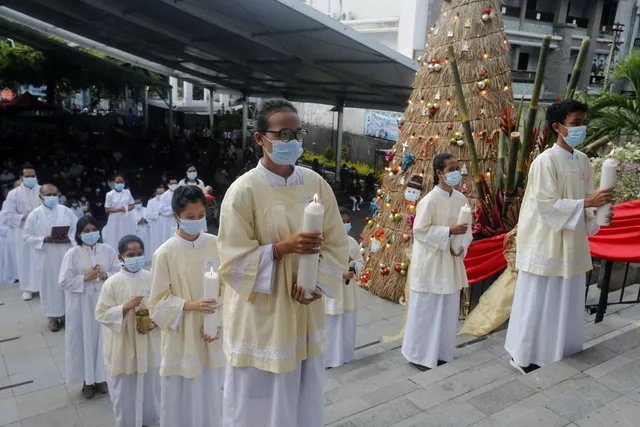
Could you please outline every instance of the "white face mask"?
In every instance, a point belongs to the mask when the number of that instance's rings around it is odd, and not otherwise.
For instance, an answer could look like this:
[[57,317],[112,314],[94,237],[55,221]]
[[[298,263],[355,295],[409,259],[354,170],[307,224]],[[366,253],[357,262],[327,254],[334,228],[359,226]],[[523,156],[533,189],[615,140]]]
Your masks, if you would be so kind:
[[176,184],[169,184],[169,188],[171,191],[175,191],[177,189],[178,185]]

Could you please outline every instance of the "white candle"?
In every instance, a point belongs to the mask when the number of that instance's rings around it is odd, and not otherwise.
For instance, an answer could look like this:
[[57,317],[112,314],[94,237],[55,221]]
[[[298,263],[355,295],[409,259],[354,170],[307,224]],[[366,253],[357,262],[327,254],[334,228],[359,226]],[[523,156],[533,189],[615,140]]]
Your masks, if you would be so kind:
[[[306,298],[311,298],[311,294],[309,291],[316,289],[319,254],[309,254],[307,255],[300,255],[297,278],[297,285],[303,287],[308,291],[305,293]],[[301,231],[306,232],[322,232],[324,212],[324,207],[318,201],[317,193],[310,204],[305,209],[302,224]]]
[[[212,268],[210,271],[204,274],[204,298],[216,299],[218,305],[220,304],[219,297],[219,276]],[[204,319],[204,333],[212,338],[217,335],[217,327],[223,323],[220,320],[220,310],[213,314],[205,314]]]
[[[457,224],[468,224],[468,227],[471,227],[472,221],[472,212],[470,207],[467,203],[466,205],[461,207],[459,213],[458,217]],[[463,234],[454,236],[451,246],[456,253],[459,251],[462,246],[465,235]]]
[[[616,177],[618,164],[617,160],[611,157],[615,153],[612,151],[609,158],[603,161],[600,184],[600,189],[610,188],[615,186]],[[610,212],[612,204],[608,204],[597,208],[597,224],[601,226],[610,225],[607,218]]]

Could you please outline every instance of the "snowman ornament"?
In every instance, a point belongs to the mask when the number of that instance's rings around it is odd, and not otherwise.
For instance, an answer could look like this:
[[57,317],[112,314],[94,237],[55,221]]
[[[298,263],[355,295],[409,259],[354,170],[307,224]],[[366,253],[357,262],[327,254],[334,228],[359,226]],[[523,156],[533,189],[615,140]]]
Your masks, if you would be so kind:
[[418,175],[413,175],[405,190],[404,195],[404,200],[407,204],[415,206],[420,198],[423,185],[423,178]]

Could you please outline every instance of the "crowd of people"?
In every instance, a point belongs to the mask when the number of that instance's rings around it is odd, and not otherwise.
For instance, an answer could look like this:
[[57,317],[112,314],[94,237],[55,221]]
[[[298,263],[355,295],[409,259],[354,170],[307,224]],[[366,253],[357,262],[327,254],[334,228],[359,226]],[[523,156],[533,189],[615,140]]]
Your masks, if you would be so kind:
[[[0,215],[6,252],[13,253],[17,276],[27,298],[38,292],[52,332],[65,328],[67,383],[81,384],[84,397],[110,393],[117,427],[161,426],[288,427],[324,427],[324,371],[354,359],[356,331],[356,288],[363,261],[359,243],[349,235],[352,213],[339,207],[333,189],[317,172],[296,165],[306,135],[294,106],[284,99],[265,100],[257,115],[255,141],[264,151],[259,163],[230,184],[220,206],[218,235],[207,232],[208,203],[214,196],[199,173],[202,164],[187,164],[184,179],[165,174],[144,211],[122,173],[113,174],[113,189],[103,194],[106,225],[93,215],[76,216],[72,209],[61,204],[59,187],[48,183],[39,184],[35,167],[22,168],[19,185],[8,194]],[[532,233],[519,234],[517,265],[520,271],[506,347],[513,366],[524,374],[581,350],[582,345],[582,308],[588,255],[587,232],[596,232],[594,209],[612,201],[612,188],[593,192],[592,167],[584,155],[572,149],[584,138],[585,105],[567,100],[548,109],[549,126],[558,134],[558,143],[532,162],[520,225]],[[416,205],[409,279],[410,297],[402,354],[421,371],[452,361],[461,289],[468,285],[463,260],[472,239],[470,223],[455,224],[468,199],[455,189],[461,180],[458,160],[452,154],[438,153],[433,162],[435,188]],[[297,275],[300,257],[318,254],[317,277],[304,287]],[[317,232],[301,231],[308,204],[319,202],[324,208]],[[571,171],[561,183],[551,178],[564,167]],[[354,191],[353,208],[362,202]],[[70,164],[82,176],[85,168]],[[150,273],[143,268],[151,257]],[[224,316],[206,318],[220,311]]]

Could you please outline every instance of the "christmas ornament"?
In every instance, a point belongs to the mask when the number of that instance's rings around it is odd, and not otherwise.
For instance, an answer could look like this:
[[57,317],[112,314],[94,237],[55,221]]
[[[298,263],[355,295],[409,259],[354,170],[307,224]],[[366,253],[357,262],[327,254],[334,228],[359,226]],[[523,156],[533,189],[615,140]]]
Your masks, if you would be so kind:
[[370,228],[374,226],[375,224],[376,223],[372,220],[369,220],[367,223],[368,227],[370,227]]
[[410,234],[405,233],[403,234],[402,235],[402,240],[406,242],[407,241],[411,238]]
[[457,139],[455,140],[460,139],[462,138],[462,133],[458,131],[459,132],[455,132],[454,137]]
[[462,176],[466,176],[468,175],[468,171],[466,163],[464,163],[462,168],[461,169],[461,174]]
[[457,139],[454,137],[455,138],[451,138],[449,142],[450,142],[451,145],[453,145],[457,143]]
[[408,216],[407,219],[408,228],[411,230],[413,228],[413,224],[415,219],[415,214],[412,214]]
[[433,70],[436,72],[440,72],[442,69],[442,65],[439,63],[438,63],[434,65]]
[[404,199],[405,203],[412,205],[416,204],[420,197],[423,185],[423,178],[418,175],[413,175],[404,193]]
[[486,88],[486,84],[483,80],[477,82],[477,86],[480,90],[484,90]]
[[372,253],[377,253],[380,251],[381,245],[382,242],[375,239],[371,242],[370,249]]
[[447,127],[448,130],[452,130],[453,128],[453,124],[454,123],[450,122]]
[[490,15],[486,14],[483,14],[481,18],[483,22],[488,22],[490,19]]
[[467,180],[463,181],[462,187],[461,188],[461,192],[464,194],[468,193],[468,187],[466,181]]
[[470,29],[472,25],[471,20],[472,19],[467,19],[465,22],[464,26],[466,29]]
[[489,15],[493,14],[492,13],[492,9],[490,7],[486,7],[484,10],[484,14]]
[[407,270],[408,268],[408,264],[404,263],[401,263],[400,266],[402,270]]
[[396,166],[396,168],[395,166],[392,170],[393,175],[395,175],[399,173],[400,172],[400,168]]
[[430,115],[430,116],[434,116],[435,115],[437,111],[436,109],[432,107],[428,111]]
[[432,64],[435,65],[439,63],[439,60],[436,58],[432,58],[431,61]]
[[398,209],[395,208],[391,210],[391,213],[394,214],[398,213]]
[[377,196],[381,197],[383,193],[383,190],[382,189],[378,189],[376,192]]
[[373,217],[377,211],[378,210],[378,206],[376,202],[375,201],[371,201],[373,202],[370,202],[370,216]]
[[394,152],[392,151],[390,151],[386,153],[385,157],[385,161],[388,163],[389,163],[393,160],[394,154]]
[[404,175],[403,175],[400,180],[399,183],[400,185],[404,185],[405,179]]
[[393,220],[396,221],[400,221],[402,219],[402,215],[399,213],[397,213],[393,215]]
[[366,251],[367,250],[363,247],[361,247],[360,250],[361,254],[362,254],[364,255]]
[[429,109],[432,109],[433,107],[433,103],[429,103],[425,106]]
[[434,64],[429,64],[428,67],[427,66],[429,72],[433,71],[434,66],[432,65]]
[[448,31],[447,36],[449,38],[453,38],[454,34],[453,31],[449,30],[451,31]]
[[491,81],[489,78],[486,78],[483,80],[486,86],[489,86]]
[[424,59],[422,56],[420,56],[416,59],[418,63],[422,63]]
[[463,44],[462,51],[468,53],[469,51],[469,46],[468,41],[465,40]]
[[460,140],[457,140],[457,144],[460,148],[461,147],[465,144],[465,141],[462,139],[458,139]]
[[391,199],[391,194],[388,192],[385,198],[385,203],[389,203]]
[[487,73],[486,69],[482,68],[479,71],[480,78],[481,77],[483,77],[487,75]]
[[439,110],[440,109],[440,105],[437,103],[433,103],[433,107],[435,110]]
[[399,273],[401,270],[401,265],[399,264],[397,264],[394,266],[394,270]]
[[402,270],[398,273],[400,273],[400,275],[405,276],[407,275],[407,270]]
[[484,109],[481,109],[480,114],[481,117],[486,117],[487,114],[486,109],[482,108]]
[[441,96],[440,91],[438,91],[435,96],[435,100],[440,100],[441,98]]
[[402,143],[402,151],[404,154],[409,145],[408,141],[406,141]]
[[412,164],[414,162],[415,156],[414,154],[410,153],[406,154],[403,155],[404,159],[401,168],[402,172],[405,172],[408,166]]

